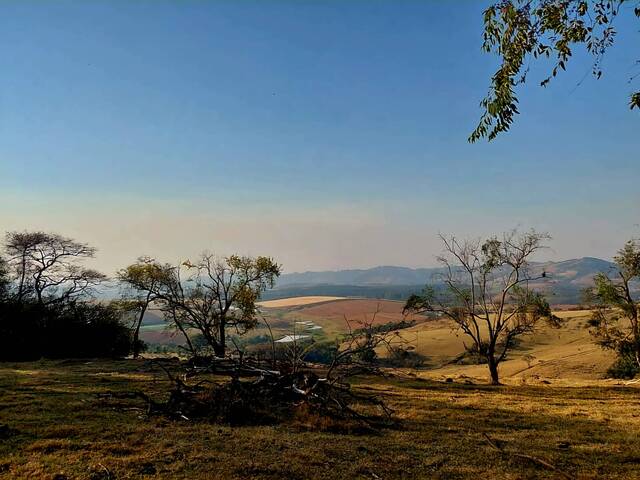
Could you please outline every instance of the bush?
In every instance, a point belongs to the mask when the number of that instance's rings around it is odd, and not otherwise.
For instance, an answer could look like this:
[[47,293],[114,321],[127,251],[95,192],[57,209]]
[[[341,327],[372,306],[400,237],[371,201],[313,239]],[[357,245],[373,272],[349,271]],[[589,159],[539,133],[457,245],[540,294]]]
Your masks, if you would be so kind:
[[5,301],[0,304],[0,360],[32,360],[42,358],[124,357],[131,352],[133,341],[130,329],[122,323],[118,310],[114,306],[92,303],[76,302],[58,306],[45,306],[34,303],[21,303]]
[[424,356],[418,353],[414,350],[401,347],[391,347],[389,357],[385,358],[385,362],[389,367],[404,368],[417,368],[423,366],[426,360]]
[[338,349],[336,342],[330,341],[324,342],[319,342],[314,345],[311,350],[307,352],[304,358],[305,361],[314,363],[327,364],[331,363]]
[[621,345],[618,351],[618,357],[611,367],[607,371],[607,375],[610,377],[620,379],[632,379],[640,372],[640,368],[636,360],[632,342],[628,341]]

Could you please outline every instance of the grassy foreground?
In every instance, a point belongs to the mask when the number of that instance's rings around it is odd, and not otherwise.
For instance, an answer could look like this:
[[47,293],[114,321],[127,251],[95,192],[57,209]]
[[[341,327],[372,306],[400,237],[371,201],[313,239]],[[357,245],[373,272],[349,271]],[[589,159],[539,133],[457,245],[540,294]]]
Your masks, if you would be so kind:
[[379,391],[396,413],[400,426],[373,434],[345,434],[311,431],[301,421],[274,427],[231,427],[145,417],[141,401],[98,398],[98,392],[139,390],[158,395],[167,387],[164,372],[155,370],[147,360],[114,362],[100,361],[48,361],[0,365],[0,422],[7,427],[0,427],[0,478],[33,479],[88,479],[95,480],[140,478],[177,479],[317,479],[383,479],[406,478],[445,479],[520,479],[561,478],[559,474],[531,461],[494,450],[483,437],[485,433],[507,452],[525,454],[541,458],[576,479],[640,478],[640,389],[631,387],[597,386],[591,387],[519,386],[497,387],[423,381],[370,379],[360,387]]

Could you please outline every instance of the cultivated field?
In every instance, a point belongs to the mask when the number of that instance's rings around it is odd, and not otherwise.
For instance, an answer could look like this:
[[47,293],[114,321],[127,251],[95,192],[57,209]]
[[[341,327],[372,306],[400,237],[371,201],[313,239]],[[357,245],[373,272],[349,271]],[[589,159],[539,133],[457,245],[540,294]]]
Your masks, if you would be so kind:
[[[160,397],[167,387],[166,375],[146,360],[130,361],[49,361],[0,365],[0,417],[2,440],[0,444],[0,477],[4,479],[237,479],[478,479],[519,479],[562,478],[559,473],[517,454],[537,457],[576,479],[640,479],[640,420],[638,396],[640,389],[631,387],[563,387],[552,385],[494,387],[403,378],[390,379],[362,378],[360,388],[378,392],[394,408],[398,426],[369,433],[337,433],[310,430],[303,417],[280,426],[234,427],[170,420],[158,417],[147,418],[141,400],[118,400],[98,395],[110,392],[141,390]],[[484,435],[504,449],[501,453],[490,446]]]
[[303,297],[294,297],[282,299],[262,301],[257,304],[260,306],[266,308],[280,308],[293,307],[340,300],[344,299],[346,297],[324,296],[305,296]]
[[[402,311],[404,303],[390,300],[355,299],[339,297],[312,296],[314,297],[299,297],[261,302],[262,313],[271,327],[276,339],[292,333],[294,328],[300,328],[301,324],[308,323],[318,327],[311,332],[296,332],[300,333],[312,333],[315,340],[329,340],[347,331],[349,327],[347,320],[352,323],[352,328],[358,328],[360,322],[364,320],[371,321],[375,318],[374,324],[378,325],[403,320],[421,322],[425,318],[417,315],[403,316]],[[158,311],[152,311],[145,318],[145,322],[141,330],[141,338],[146,342],[154,344],[185,344],[181,336],[167,330]],[[263,336],[270,334],[264,322],[259,322],[256,328],[246,338],[259,335]]]
[[322,327],[323,338],[333,338],[337,335],[347,331],[351,322],[352,328],[358,328],[359,323],[366,320],[376,325],[380,325],[390,322],[397,322],[403,320],[420,322],[424,320],[423,316],[415,315],[404,316],[402,312],[404,306],[403,302],[387,300],[363,299],[341,299],[333,301],[325,301],[314,304],[301,304],[284,308],[276,308],[268,310],[268,316],[279,330],[290,329],[290,325],[294,322],[299,321],[311,322]]

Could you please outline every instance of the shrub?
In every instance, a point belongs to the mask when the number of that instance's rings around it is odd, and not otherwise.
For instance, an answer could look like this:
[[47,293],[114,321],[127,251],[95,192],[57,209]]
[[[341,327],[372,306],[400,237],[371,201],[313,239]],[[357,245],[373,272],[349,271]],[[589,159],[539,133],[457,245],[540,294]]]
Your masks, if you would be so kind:
[[304,358],[305,361],[314,363],[329,364],[331,363],[338,349],[336,342],[330,341],[326,341],[324,342],[319,342],[313,345],[313,346],[306,354]]
[[128,355],[132,349],[132,335],[130,329],[122,323],[118,310],[113,306],[94,303],[74,302],[58,306],[45,306],[34,303],[3,301],[0,305],[0,360],[30,360],[44,358],[122,357]]
[[418,353],[414,350],[410,348],[396,347],[390,347],[389,357],[385,359],[385,363],[389,366],[399,368],[417,368],[423,366],[427,358]]
[[632,342],[628,341],[620,346],[617,359],[607,371],[607,375],[613,378],[624,379],[632,379],[640,372],[640,368],[636,360]]

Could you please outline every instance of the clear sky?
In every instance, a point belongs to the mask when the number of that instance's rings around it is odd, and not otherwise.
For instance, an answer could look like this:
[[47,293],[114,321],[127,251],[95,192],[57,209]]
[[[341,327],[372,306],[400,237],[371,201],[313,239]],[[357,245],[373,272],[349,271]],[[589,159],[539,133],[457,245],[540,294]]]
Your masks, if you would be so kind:
[[480,115],[478,104],[486,90],[497,59],[480,51],[484,2],[464,1],[128,1],[2,1],[0,10],[0,230],[51,229],[99,247],[98,265],[108,274],[144,253],[172,262],[206,249],[217,253],[269,254],[291,271],[361,267],[385,264],[429,266],[439,251],[437,232],[479,236],[516,227],[546,230],[553,236],[548,258],[609,257],[631,236],[640,234],[640,114],[628,110],[629,79],[638,69],[640,32],[629,11],[618,19],[619,41],[604,60],[605,74],[599,82],[591,77],[588,58],[582,55],[546,89],[536,86],[544,73],[533,67],[529,86],[520,92],[521,114],[511,132],[490,143],[467,144],[466,139]]

